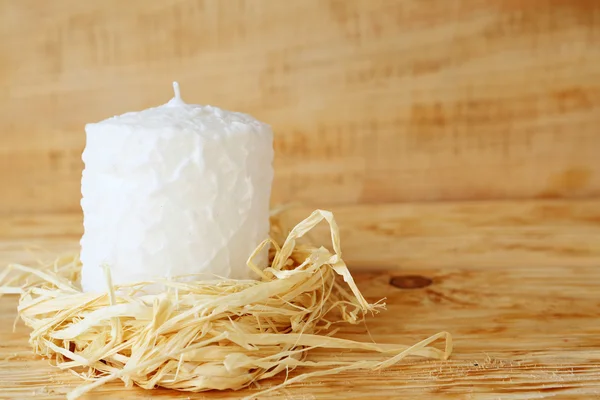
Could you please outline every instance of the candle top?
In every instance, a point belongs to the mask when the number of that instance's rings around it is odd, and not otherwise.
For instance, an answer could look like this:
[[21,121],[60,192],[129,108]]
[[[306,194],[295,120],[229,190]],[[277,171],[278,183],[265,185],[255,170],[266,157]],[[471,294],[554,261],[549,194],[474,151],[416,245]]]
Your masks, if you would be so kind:
[[219,131],[224,132],[249,130],[259,132],[270,126],[245,113],[224,110],[215,106],[187,104],[181,98],[178,82],[173,82],[175,96],[167,104],[139,111],[129,112],[89,125],[104,126],[108,125],[115,126],[127,126],[138,129],[160,130],[164,129],[191,130],[198,132],[207,131]]

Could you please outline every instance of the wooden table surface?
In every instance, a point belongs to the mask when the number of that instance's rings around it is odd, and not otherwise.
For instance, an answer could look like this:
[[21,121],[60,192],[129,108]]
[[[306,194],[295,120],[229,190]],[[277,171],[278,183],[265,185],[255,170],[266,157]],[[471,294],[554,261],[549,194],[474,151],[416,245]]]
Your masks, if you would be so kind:
[[[348,326],[338,336],[360,340],[381,342],[410,344],[442,330],[452,332],[456,348],[451,360],[442,362],[413,358],[382,372],[349,372],[297,384],[262,398],[301,399],[394,398],[463,399],[600,398],[600,291],[600,201],[592,200],[361,206],[346,206],[333,209],[342,229],[342,247],[359,286],[370,301],[387,297],[388,310],[370,319],[366,325]],[[47,361],[33,356],[27,344],[28,328],[20,324],[12,331],[17,299],[14,295],[0,299],[0,399],[59,399],[80,382],[73,375],[50,367]],[[6,217],[0,224],[0,255],[2,263],[31,261],[32,255],[23,249],[28,244],[40,258],[50,258],[60,251],[76,249],[81,228],[79,214]],[[111,383],[87,395],[88,399],[233,399],[251,394],[252,390],[192,394],[163,390],[126,389],[119,383]],[[364,353],[330,352],[313,352],[311,358],[334,357],[354,360],[377,356]],[[390,282],[394,276],[401,287],[410,283],[404,276],[421,276],[426,286],[412,289],[393,286]],[[298,219],[310,210],[303,208],[290,213],[290,219]],[[263,383],[268,386],[281,381],[284,375]],[[314,234],[314,240],[321,240],[323,231]]]

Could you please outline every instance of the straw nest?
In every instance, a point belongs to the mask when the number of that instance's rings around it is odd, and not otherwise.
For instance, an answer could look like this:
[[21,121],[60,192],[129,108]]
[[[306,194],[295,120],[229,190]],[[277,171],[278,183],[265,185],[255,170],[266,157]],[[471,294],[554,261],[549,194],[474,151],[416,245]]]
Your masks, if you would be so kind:
[[[271,238],[262,243],[254,254],[270,244],[270,266],[262,271],[255,267],[251,257],[248,263],[262,278],[256,281],[223,280],[180,282],[176,280],[113,286],[107,273],[110,290],[105,294],[83,293],[78,286],[80,264],[77,256],[63,257],[47,268],[37,269],[12,264],[1,276],[3,293],[22,293],[18,309],[19,316],[32,330],[29,340],[36,354],[50,358],[57,367],[71,370],[88,382],[70,392],[68,399],[74,399],[107,382],[120,379],[128,386],[134,384],[147,389],[162,387],[185,391],[202,391],[214,389],[238,389],[300,366],[312,369],[252,395],[263,394],[304,379],[354,369],[378,369],[390,366],[410,355],[446,359],[451,351],[451,337],[443,331],[412,346],[385,345],[334,338],[332,326],[339,322],[360,323],[365,315],[383,309],[384,303],[369,304],[361,294],[341,257],[339,231],[331,212],[318,210],[296,226],[284,240],[283,230],[276,220],[272,222]],[[307,352],[316,348],[367,350],[389,355],[386,360],[348,362],[343,360],[307,361]],[[333,250],[296,241],[324,219],[329,223]],[[144,286],[164,284],[168,290],[158,295],[143,295]],[[429,345],[442,337],[447,342],[443,351]]]

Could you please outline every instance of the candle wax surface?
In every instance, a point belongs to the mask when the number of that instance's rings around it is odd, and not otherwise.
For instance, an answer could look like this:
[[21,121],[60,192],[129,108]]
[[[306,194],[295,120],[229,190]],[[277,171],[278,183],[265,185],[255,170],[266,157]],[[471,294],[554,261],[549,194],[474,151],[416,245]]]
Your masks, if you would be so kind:
[[[82,178],[82,207],[84,215],[84,234],[81,240],[82,286],[85,291],[103,291],[107,289],[102,266],[109,266],[113,283],[129,283],[191,275],[188,279],[214,279],[218,277],[241,279],[254,278],[246,264],[247,258],[261,241],[267,238],[269,229],[269,201],[273,176],[273,135],[270,127],[248,115],[212,107],[186,104],[176,98],[163,106],[125,114],[86,126],[87,143],[83,155],[85,166]],[[260,262],[265,263],[264,253]]]

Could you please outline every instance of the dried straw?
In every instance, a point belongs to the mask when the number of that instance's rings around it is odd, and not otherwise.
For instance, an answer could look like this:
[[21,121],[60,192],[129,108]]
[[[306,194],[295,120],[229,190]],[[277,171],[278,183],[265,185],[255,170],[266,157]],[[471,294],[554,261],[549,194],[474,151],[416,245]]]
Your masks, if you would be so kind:
[[[75,399],[103,384],[120,378],[128,386],[135,384],[146,389],[161,387],[194,392],[215,389],[238,389],[300,366],[311,367],[315,371],[303,373],[251,396],[267,393],[308,378],[357,369],[375,370],[388,367],[408,356],[420,356],[446,360],[452,351],[450,334],[442,332],[411,346],[385,345],[340,339],[331,336],[336,330],[329,329],[337,322],[360,323],[367,313],[384,309],[384,303],[369,304],[361,294],[341,257],[339,230],[330,211],[317,210],[294,228],[283,241],[283,230],[276,220],[272,222],[272,238],[261,244],[247,264],[262,277],[259,281],[222,280],[183,282],[175,280],[112,286],[108,272],[109,293],[103,294],[83,293],[75,284],[79,279],[80,264],[77,256],[60,258],[49,268],[37,269],[12,264],[0,277],[0,293],[22,293],[18,309],[19,316],[32,330],[29,340],[35,353],[53,359],[57,367],[73,371],[88,382],[69,393],[68,399]],[[365,350],[390,355],[385,361],[308,361],[306,352],[316,348]],[[296,242],[325,218],[330,227],[333,250]],[[269,243],[271,247],[270,266],[261,272],[252,261],[255,255]],[[144,286],[164,284],[168,290],[158,295],[143,295]],[[443,351],[430,346],[435,340],[446,339]]]

